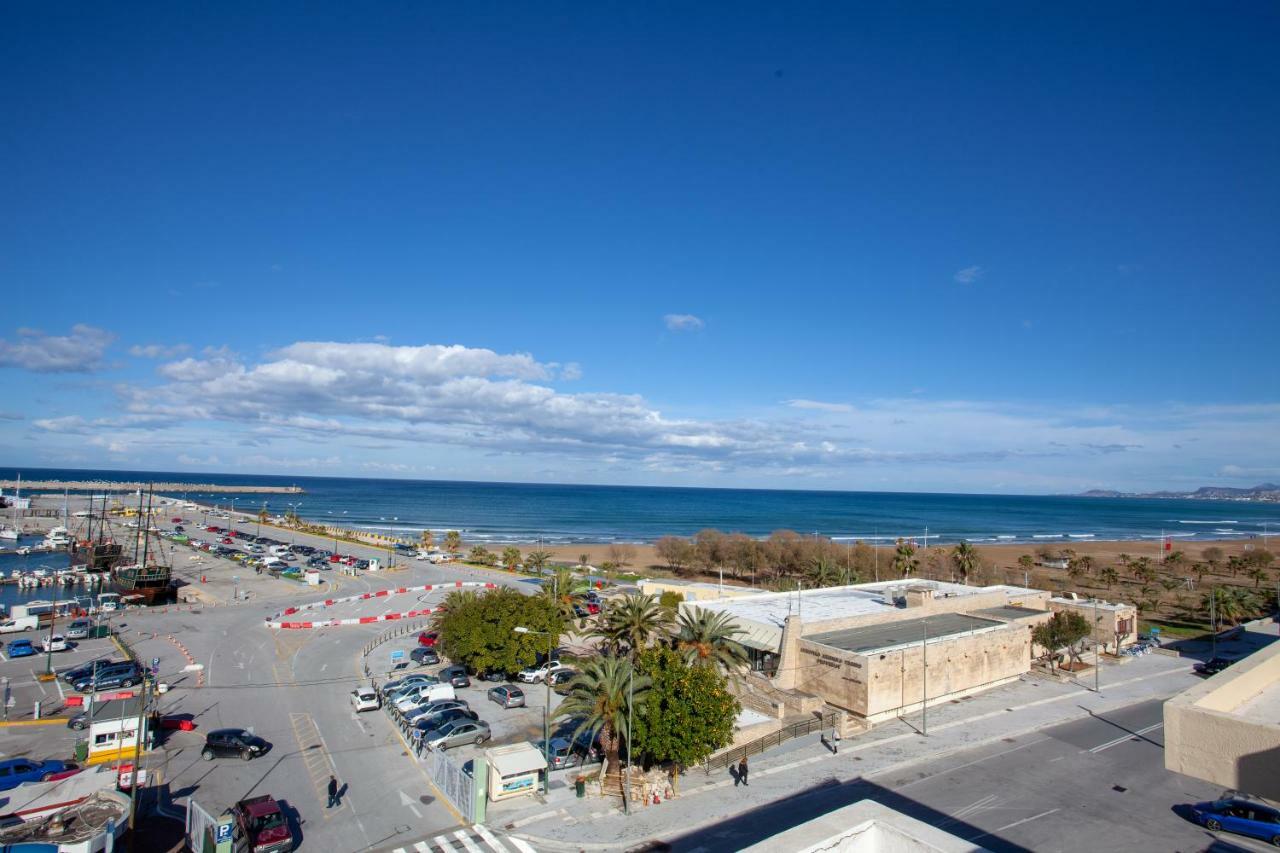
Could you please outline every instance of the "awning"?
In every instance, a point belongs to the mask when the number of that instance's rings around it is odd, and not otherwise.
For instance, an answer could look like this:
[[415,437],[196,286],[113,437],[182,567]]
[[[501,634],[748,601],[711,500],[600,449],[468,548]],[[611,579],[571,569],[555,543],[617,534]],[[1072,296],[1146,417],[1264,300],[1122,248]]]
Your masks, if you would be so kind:
[[486,750],[486,756],[494,771],[501,777],[506,777],[543,770],[548,767],[544,754],[531,744],[526,743]]

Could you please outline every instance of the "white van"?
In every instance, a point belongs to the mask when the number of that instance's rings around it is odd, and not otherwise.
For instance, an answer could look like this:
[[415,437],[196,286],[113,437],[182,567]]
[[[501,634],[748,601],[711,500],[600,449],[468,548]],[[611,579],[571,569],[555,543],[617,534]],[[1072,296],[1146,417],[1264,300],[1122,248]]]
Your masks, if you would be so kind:
[[275,557],[269,557],[262,561],[262,568],[269,571],[273,570],[280,571],[286,571],[291,567],[282,560]]
[[284,559],[287,556],[291,556],[293,553],[289,546],[281,545],[271,547],[269,552],[272,557]]
[[397,701],[396,709],[403,713],[414,707],[436,701],[443,700],[451,700],[456,698],[455,690],[451,684],[445,683],[424,684],[412,689]]
[[34,615],[26,615],[8,619],[0,623],[0,633],[10,633],[35,630],[39,628],[39,617]]

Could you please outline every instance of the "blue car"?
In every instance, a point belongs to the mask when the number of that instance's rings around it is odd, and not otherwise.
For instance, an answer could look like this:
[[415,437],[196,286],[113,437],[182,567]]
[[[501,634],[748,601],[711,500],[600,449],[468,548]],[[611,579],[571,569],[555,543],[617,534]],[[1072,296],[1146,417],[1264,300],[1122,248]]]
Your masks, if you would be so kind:
[[1280,810],[1247,800],[1230,798],[1211,802],[1196,803],[1192,808],[1195,820],[1211,831],[1223,830],[1259,839],[1280,847]]
[[6,649],[7,657],[11,659],[22,657],[35,655],[36,651],[31,640],[25,639],[18,639],[10,642]]
[[25,758],[17,758],[0,761],[0,791],[9,790],[27,782],[36,782],[43,781],[51,776],[69,769],[67,764],[58,760],[49,760],[40,762]]

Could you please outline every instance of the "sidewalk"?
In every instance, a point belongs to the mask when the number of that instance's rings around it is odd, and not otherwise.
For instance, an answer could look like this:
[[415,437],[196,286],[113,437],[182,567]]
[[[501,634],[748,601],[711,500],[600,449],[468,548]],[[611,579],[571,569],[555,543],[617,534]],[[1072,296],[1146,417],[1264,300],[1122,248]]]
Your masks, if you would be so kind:
[[1092,677],[1087,678],[1087,686],[1041,680],[1031,676],[985,693],[928,708],[928,737],[918,733],[922,721],[918,712],[907,720],[882,724],[861,737],[844,739],[838,755],[832,755],[816,734],[790,742],[751,760],[750,787],[730,791],[734,782],[726,770],[709,775],[695,768],[680,779],[680,796],[657,806],[636,805],[632,816],[623,815],[618,800],[597,798],[576,799],[570,784],[573,775],[555,774],[545,804],[526,799],[513,803],[490,804],[487,824],[522,837],[540,849],[619,850],[652,840],[669,839],[798,793],[816,785],[867,777],[913,762],[922,761],[1145,700],[1166,698],[1196,682],[1189,660],[1154,654],[1103,667],[1101,696],[1092,692]]

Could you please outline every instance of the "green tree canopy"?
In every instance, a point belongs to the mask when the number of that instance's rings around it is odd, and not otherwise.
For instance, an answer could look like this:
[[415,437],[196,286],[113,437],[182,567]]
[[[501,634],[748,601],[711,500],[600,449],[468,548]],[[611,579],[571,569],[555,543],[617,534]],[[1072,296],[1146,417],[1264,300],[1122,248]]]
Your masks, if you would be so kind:
[[1078,644],[1091,634],[1089,622],[1079,613],[1072,611],[1061,611],[1053,614],[1051,618],[1033,629],[1032,636],[1034,642],[1046,649],[1052,666],[1056,668],[1057,653],[1063,649],[1068,649],[1073,659],[1078,657]]
[[601,768],[601,779],[608,772],[618,772],[620,748],[627,734],[628,711],[633,701],[637,710],[646,702],[650,684],[648,676],[634,672],[631,659],[610,655],[585,661],[580,671],[569,683],[567,694],[555,712],[555,717],[568,719],[577,723],[571,739],[577,740],[580,735],[598,736],[607,759]]
[[[540,596],[527,596],[509,588],[499,587],[477,595],[446,598],[444,612],[438,614],[435,622],[444,654],[452,661],[465,665],[478,672],[510,673],[533,664],[540,655],[545,655],[552,637],[558,642],[564,623],[549,600]],[[518,625],[550,635],[514,632]]]
[[735,721],[741,705],[728,689],[725,678],[715,668],[687,664],[676,651],[658,645],[643,651],[638,655],[637,670],[652,684],[642,704],[638,702],[633,723],[633,755],[647,766],[671,762],[679,769],[694,766],[732,742]]

